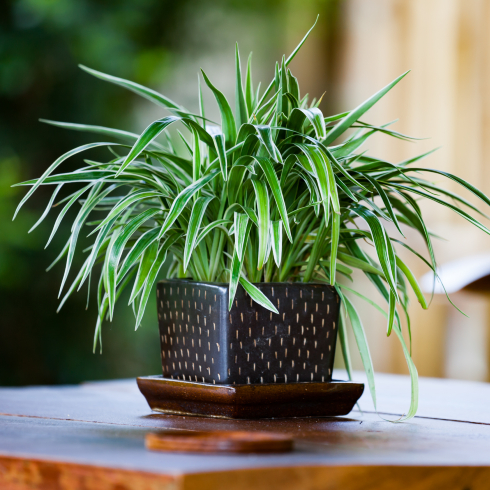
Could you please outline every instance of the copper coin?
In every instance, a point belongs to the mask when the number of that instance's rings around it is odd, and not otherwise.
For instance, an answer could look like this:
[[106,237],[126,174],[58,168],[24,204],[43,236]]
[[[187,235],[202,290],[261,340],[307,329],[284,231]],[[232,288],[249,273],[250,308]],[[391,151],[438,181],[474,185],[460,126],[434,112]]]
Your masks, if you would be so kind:
[[175,452],[208,453],[282,453],[291,451],[293,447],[293,440],[291,436],[267,432],[225,431],[163,431],[156,433],[148,433],[145,438],[145,442],[147,449],[160,451]]

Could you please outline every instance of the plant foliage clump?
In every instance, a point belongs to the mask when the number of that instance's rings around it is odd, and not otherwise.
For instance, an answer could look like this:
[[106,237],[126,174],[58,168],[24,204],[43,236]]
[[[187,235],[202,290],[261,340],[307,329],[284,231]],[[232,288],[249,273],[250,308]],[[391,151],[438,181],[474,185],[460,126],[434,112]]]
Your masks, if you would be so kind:
[[[371,394],[376,405],[373,369],[362,322],[348,294],[361,294],[338,281],[341,276],[350,279],[354,268],[363,271],[387,303],[387,334],[394,332],[401,342],[412,379],[412,402],[406,417],[413,417],[417,408],[417,373],[403,336],[400,313],[405,314],[409,338],[408,287],[412,288],[423,309],[428,306],[414,276],[397,253],[395,244],[402,244],[437,272],[431,239],[416,199],[422,197],[446,206],[488,234],[489,230],[462,208],[478,209],[462,198],[420,177],[422,171],[450,178],[490,205],[490,199],[470,184],[447,172],[415,166],[426,154],[395,164],[366,155],[358,149],[371,136],[378,133],[408,141],[408,137],[390,129],[389,124],[376,127],[361,120],[364,114],[405,76],[406,72],[353,110],[325,118],[317,101],[301,94],[298,83],[288,66],[308,36],[309,32],[290,56],[276,64],[274,80],[263,90],[253,85],[250,56],[243,76],[237,45],[235,110],[203,71],[202,78],[215,97],[221,116],[221,125],[207,119],[199,85],[200,114],[193,113],[152,89],[81,66],[89,74],[137,93],[171,113],[151,123],[140,135],[113,128],[47,121],[55,126],[99,134],[106,140],[77,147],[57,159],[41,177],[19,184],[31,187],[19,205],[19,209],[40,185],[55,185],[52,197],[38,224],[46,216],[63,185],[78,184],[77,190],[65,198],[48,243],[68,210],[78,203],[79,209],[71,229],[71,235],[56,261],[67,259],[60,294],[65,287],[82,227],[88,226],[94,239],[83,265],[61,301],[61,306],[72,292],[89,282],[96,265],[101,265],[97,296],[98,314],[94,343],[101,339],[101,328],[104,317],[112,319],[115,303],[125,287],[132,283],[130,300],[138,327],[154,284],[164,263],[170,261],[168,276],[204,281],[229,283],[231,305],[239,283],[263,307],[276,311],[269,301],[252,283],[280,281],[324,282],[335,286],[342,300],[339,336],[346,367],[351,374],[346,330],[349,319],[368,378]],[[108,147],[112,158],[105,162],[85,160],[86,165],[71,173],[54,173],[67,158],[97,147]],[[388,233],[387,226],[403,235],[403,226],[420,233],[428,249],[428,260]],[[180,126],[185,132],[168,133],[169,126]],[[360,242],[371,244],[374,253],[370,256]],[[175,136],[184,152],[176,152]]]

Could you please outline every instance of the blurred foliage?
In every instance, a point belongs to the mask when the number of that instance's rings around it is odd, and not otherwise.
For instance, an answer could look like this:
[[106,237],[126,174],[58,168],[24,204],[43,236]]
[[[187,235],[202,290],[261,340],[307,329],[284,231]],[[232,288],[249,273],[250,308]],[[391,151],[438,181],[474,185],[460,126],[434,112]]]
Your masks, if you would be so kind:
[[[279,58],[285,48],[286,33],[283,24],[287,7],[303,5],[301,1],[289,2],[278,0],[196,0],[142,0],[6,0],[0,4],[0,243],[0,384],[72,383],[87,379],[101,379],[159,373],[160,365],[156,312],[150,308],[140,330],[134,334],[132,313],[123,307],[117,311],[114,320],[104,331],[104,353],[93,355],[91,348],[96,308],[85,311],[86,291],[76,295],[56,314],[58,289],[64,267],[58,267],[46,274],[45,269],[56,257],[68,234],[68,229],[62,229],[57,240],[44,250],[56,212],[32,233],[27,233],[47,205],[48,193],[41,189],[17,219],[12,223],[13,212],[24,191],[9,185],[38,175],[56,158],[69,149],[87,142],[88,136],[39,124],[38,117],[67,121],[97,124],[129,129],[135,126],[135,97],[128,92],[120,91],[85,74],[76,67],[79,63],[164,90],[177,64],[221,51],[225,41],[232,57],[234,42],[242,33],[256,50],[255,59],[263,57],[266,63]],[[327,26],[335,23],[336,0],[312,1],[298,32],[303,34],[317,13],[327,12],[321,28],[328,32]],[[65,219],[64,227],[68,227],[71,219]]]

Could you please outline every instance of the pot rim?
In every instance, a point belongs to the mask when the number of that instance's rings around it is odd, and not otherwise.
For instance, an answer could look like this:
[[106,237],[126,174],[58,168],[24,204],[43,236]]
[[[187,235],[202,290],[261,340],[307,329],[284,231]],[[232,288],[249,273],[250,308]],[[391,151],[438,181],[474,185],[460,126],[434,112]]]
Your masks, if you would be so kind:
[[[255,285],[260,285],[281,286],[285,285],[294,286],[299,286],[299,285],[307,287],[310,286],[322,286],[327,287],[336,291],[335,287],[329,284],[318,282],[312,282],[304,283],[299,281],[297,282],[264,282],[252,283]],[[171,278],[173,279],[162,279],[158,281],[158,284],[163,283],[175,282],[179,282],[197,284],[203,284],[211,286],[220,287],[229,287],[229,283],[223,282],[214,282],[202,281],[189,279]]]

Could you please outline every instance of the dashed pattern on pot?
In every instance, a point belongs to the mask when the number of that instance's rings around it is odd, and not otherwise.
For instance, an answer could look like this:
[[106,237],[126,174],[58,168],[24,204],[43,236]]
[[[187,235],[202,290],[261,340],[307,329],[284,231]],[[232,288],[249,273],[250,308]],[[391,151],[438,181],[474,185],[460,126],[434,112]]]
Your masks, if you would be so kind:
[[177,280],[159,282],[157,292],[163,373],[165,377],[217,384],[293,383],[298,382],[327,382],[331,380],[338,325],[339,298],[334,289],[326,285],[294,283],[264,283],[257,285],[277,308],[279,314],[272,313],[254,302],[243,289],[239,286],[231,311],[228,311],[228,289],[226,285]]

